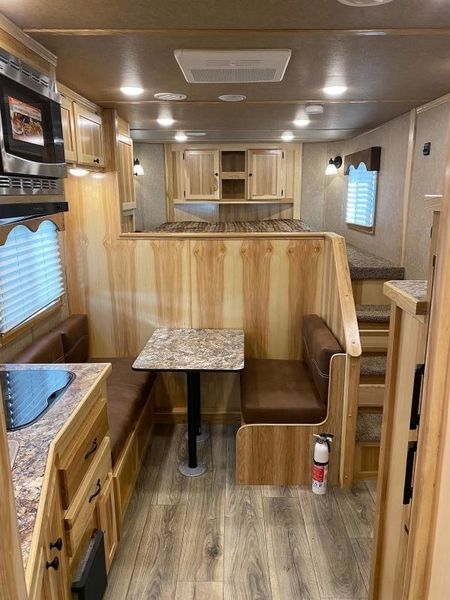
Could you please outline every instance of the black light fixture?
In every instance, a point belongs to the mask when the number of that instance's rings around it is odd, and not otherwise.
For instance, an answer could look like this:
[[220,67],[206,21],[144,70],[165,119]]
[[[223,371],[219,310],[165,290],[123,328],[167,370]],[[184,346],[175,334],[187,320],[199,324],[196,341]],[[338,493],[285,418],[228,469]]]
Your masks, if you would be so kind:
[[329,162],[326,168],[325,174],[328,175],[333,175],[337,174],[337,170],[342,166],[342,157],[337,155],[334,159],[330,158]]
[[135,160],[134,158],[133,174],[136,176],[140,176],[144,175],[144,172],[143,167],[142,167],[138,158],[136,158]]

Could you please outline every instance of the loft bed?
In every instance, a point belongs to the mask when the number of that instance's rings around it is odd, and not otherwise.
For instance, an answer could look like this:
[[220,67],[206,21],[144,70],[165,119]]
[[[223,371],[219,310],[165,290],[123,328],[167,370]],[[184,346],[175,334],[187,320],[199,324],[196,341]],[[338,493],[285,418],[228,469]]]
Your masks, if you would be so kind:
[[188,221],[166,222],[157,227],[156,231],[160,232],[177,233],[250,233],[260,232],[264,233],[273,232],[308,232],[313,230],[308,225],[301,220],[297,219],[273,219],[269,220],[239,221],[212,222]]

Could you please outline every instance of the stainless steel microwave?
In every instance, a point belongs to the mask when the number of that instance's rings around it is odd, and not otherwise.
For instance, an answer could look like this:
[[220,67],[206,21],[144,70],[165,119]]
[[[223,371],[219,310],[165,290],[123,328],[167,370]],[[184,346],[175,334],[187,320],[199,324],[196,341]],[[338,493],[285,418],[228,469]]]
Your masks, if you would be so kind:
[[4,50],[0,48],[0,217],[22,216],[57,212],[65,208],[62,178],[66,176],[61,116],[61,99],[56,89],[56,81],[44,74],[40,73]]

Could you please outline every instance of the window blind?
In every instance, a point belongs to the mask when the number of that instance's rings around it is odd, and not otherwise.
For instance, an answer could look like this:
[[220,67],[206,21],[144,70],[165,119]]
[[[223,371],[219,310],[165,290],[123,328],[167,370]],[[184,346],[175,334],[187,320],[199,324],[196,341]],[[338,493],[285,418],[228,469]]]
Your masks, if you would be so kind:
[[43,221],[37,231],[33,232],[23,225],[18,225],[10,232],[4,245],[0,247],[0,333],[6,333],[42,310],[56,302],[64,293],[64,286],[60,252],[56,226],[50,221]]
[[352,165],[349,169],[347,185],[346,218],[346,223],[368,228],[373,228],[375,217],[375,210],[377,187],[377,171],[368,171],[364,163],[360,163],[356,170]]

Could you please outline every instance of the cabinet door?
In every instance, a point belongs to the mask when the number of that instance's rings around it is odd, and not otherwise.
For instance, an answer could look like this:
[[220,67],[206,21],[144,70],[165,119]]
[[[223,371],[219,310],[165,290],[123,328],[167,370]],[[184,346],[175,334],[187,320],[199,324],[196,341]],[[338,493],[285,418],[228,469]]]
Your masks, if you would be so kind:
[[73,104],[74,108],[78,163],[93,166],[104,166],[105,162],[104,153],[103,129],[101,116],[85,108],[75,102]]
[[97,504],[97,525],[104,533],[105,555],[107,571],[109,571],[115,553],[117,548],[118,540],[118,528],[115,505],[114,488],[112,480],[112,475],[110,474],[105,484]]
[[60,491],[56,481],[56,473],[52,483],[49,487],[47,519],[48,518],[46,530],[44,536],[46,547],[46,569],[49,586],[52,592],[52,598],[57,598],[61,600],[71,599],[69,576],[68,559],[65,544],[63,514],[61,504]]
[[248,162],[249,166],[249,181],[248,186],[250,200],[263,200],[280,199],[284,196],[283,173],[282,165],[283,157],[283,150],[275,149],[273,150],[249,150]]
[[118,150],[119,194],[121,204],[129,204],[135,202],[135,193],[133,169],[134,162],[133,149],[133,142],[130,137],[120,134],[118,137]]
[[219,200],[219,150],[187,150],[183,153],[185,169],[185,191],[184,195],[186,200]]
[[66,162],[71,162],[76,163],[77,161],[76,140],[75,133],[73,101],[62,95],[61,113],[65,158]]

